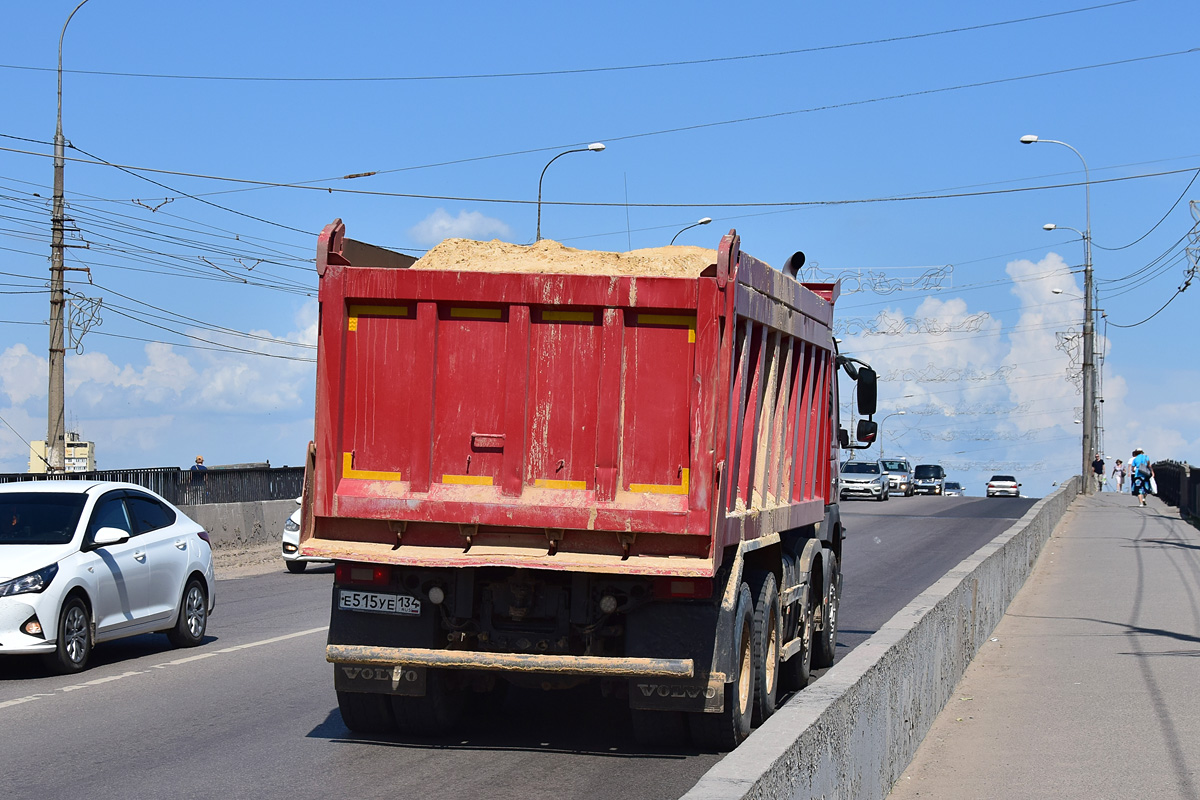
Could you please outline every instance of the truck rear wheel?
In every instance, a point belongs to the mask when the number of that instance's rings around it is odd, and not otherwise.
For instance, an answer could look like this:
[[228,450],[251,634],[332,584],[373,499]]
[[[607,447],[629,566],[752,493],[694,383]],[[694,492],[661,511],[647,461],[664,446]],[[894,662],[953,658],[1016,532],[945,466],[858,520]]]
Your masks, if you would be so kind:
[[756,572],[749,576],[755,599],[754,620],[754,699],[752,720],[754,725],[758,726],[773,714],[776,708],[780,671],[780,653],[782,645],[782,623],[779,597],[775,575],[770,572]]
[[829,577],[827,589],[821,603],[821,624],[814,636],[814,644],[812,662],[813,668],[825,668],[833,665],[836,655],[837,630],[840,599],[841,575],[837,558],[832,552],[825,555],[824,568]]
[[391,697],[392,707],[398,730],[402,733],[421,735],[436,735],[448,732],[456,726],[461,718],[468,692],[465,687],[450,686],[451,681],[445,670],[428,669],[426,677],[426,694],[420,697],[396,695]]
[[393,733],[396,727],[389,696],[384,694],[337,691],[339,709],[346,727],[355,733],[370,734]]
[[691,712],[688,718],[694,745],[703,749],[718,751],[731,751],[749,735],[751,728],[754,688],[754,639],[753,602],[749,587],[743,582],[740,587],[731,640],[733,651],[733,663],[729,682],[724,685],[724,707],[720,713]]
[[797,616],[796,627],[791,638],[799,638],[802,642],[802,648],[781,664],[781,684],[785,690],[801,690],[807,686],[811,675],[811,669],[814,629],[815,604],[819,601],[814,595],[810,577],[805,584],[802,596],[796,600],[796,612]]

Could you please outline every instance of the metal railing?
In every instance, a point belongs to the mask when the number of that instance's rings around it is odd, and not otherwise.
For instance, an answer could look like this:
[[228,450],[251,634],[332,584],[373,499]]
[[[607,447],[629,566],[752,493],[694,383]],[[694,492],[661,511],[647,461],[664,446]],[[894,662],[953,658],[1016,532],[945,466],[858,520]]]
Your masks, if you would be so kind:
[[180,469],[176,467],[118,470],[100,470],[87,472],[43,474],[20,473],[0,474],[0,484],[22,481],[57,480],[121,481],[145,487],[157,493],[175,505],[192,505],[206,503],[229,503],[293,499],[303,492],[304,467],[212,469],[203,472]]
[[1195,469],[1185,462],[1161,461],[1153,464],[1159,499],[1179,508],[1181,516],[1185,518],[1200,516],[1200,469]]

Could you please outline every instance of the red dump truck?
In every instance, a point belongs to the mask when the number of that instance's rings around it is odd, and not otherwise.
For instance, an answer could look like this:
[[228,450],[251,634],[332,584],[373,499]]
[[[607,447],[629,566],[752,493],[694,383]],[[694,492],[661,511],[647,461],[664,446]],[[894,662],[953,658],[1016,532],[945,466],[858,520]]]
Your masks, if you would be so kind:
[[[589,254],[560,247],[547,263],[547,244],[509,248],[507,266],[493,269],[485,243],[447,268],[421,269],[412,257],[349,239],[339,219],[320,236],[317,259],[320,308],[315,431],[307,463],[300,552],[336,562],[328,649],[341,715],[351,731],[432,733],[449,729],[474,696],[511,684],[555,689],[593,681],[631,707],[635,736],[646,742],[693,740],[698,747],[730,750],[774,710],[779,691],[806,685],[811,668],[831,666],[835,655],[843,530],[837,503],[838,448],[855,447],[838,424],[838,367],[858,382],[859,413],[874,414],[876,373],[837,353],[831,327],[838,285],[798,283],[799,252],[779,272],[743,252],[734,230],[685,270],[660,269],[624,254]],[[863,419],[855,439],[870,443],[877,423]]]

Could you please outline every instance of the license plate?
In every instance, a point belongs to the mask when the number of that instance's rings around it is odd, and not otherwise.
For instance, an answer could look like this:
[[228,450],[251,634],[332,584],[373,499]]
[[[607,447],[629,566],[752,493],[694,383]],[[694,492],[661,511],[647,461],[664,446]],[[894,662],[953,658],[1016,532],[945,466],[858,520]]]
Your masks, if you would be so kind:
[[368,592],[341,590],[339,596],[339,609],[342,610],[415,616],[419,615],[421,610],[421,602],[416,597]]

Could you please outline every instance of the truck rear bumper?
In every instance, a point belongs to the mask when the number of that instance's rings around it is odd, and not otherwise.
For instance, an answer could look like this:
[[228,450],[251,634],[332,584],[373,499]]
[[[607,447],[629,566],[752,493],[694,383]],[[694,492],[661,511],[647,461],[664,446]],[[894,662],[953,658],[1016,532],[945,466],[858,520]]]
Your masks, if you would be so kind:
[[525,673],[550,673],[584,675],[603,677],[664,677],[695,678],[693,659],[664,659],[479,652],[475,651],[417,648],[330,644],[326,650],[326,658],[329,663],[386,666],[415,666],[431,668],[485,670]]

